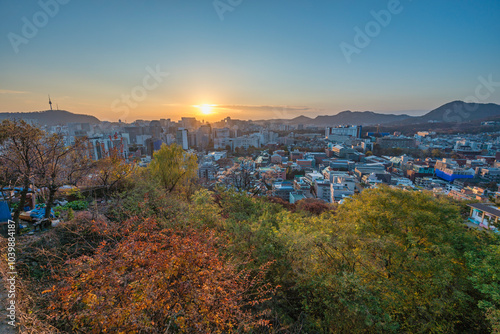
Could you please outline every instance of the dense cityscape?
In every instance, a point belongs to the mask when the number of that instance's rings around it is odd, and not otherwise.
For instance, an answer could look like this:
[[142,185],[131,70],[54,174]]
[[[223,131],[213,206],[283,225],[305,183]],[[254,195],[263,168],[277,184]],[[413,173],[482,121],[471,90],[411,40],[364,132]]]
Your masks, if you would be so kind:
[[[375,188],[381,184],[413,191],[431,191],[437,195],[446,195],[458,200],[477,200],[483,202],[495,202],[499,194],[497,185],[500,181],[500,132],[487,132],[497,121],[485,121],[481,124],[485,132],[474,134],[445,134],[426,131],[417,131],[412,136],[385,132],[366,132],[361,125],[341,125],[322,128],[312,125],[290,125],[270,120],[258,122],[235,120],[228,117],[218,122],[211,123],[200,121],[193,117],[183,117],[177,122],[166,119],[148,121],[138,120],[129,124],[120,122],[74,123],[46,128],[50,132],[63,134],[67,145],[74,143],[75,138],[84,137],[89,141],[88,153],[93,160],[100,160],[116,150],[127,163],[146,167],[163,144],[167,145],[178,144],[183,150],[197,156],[199,182],[210,190],[219,185],[258,195],[277,197],[292,204],[304,198],[314,198],[329,203],[341,203],[347,198],[368,188]],[[487,221],[478,220],[475,214],[473,222],[483,227],[489,228]]]

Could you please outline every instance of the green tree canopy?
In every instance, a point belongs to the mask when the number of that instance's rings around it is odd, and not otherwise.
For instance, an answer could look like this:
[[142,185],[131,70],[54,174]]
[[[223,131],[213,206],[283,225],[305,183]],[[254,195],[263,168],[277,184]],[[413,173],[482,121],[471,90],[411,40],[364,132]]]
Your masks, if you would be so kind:
[[168,145],[163,144],[159,151],[155,152],[152,161],[149,166],[149,170],[152,176],[157,179],[167,192],[172,192],[179,189],[179,188],[188,186],[189,182],[197,177],[197,168],[198,168],[196,155],[186,152],[177,144]]
[[329,240],[316,243],[319,249],[313,269],[308,271],[307,282],[317,281],[321,282],[313,300],[323,320],[332,322],[326,324],[333,327],[336,317],[344,317],[343,326],[358,324],[354,327],[340,327],[345,331],[379,330],[401,332],[480,332],[484,330],[483,314],[472,299],[473,289],[469,281],[464,251],[474,243],[473,235],[466,230],[457,207],[446,199],[434,198],[431,194],[397,190],[384,187],[383,189],[367,190],[339,207],[337,216],[331,227]]

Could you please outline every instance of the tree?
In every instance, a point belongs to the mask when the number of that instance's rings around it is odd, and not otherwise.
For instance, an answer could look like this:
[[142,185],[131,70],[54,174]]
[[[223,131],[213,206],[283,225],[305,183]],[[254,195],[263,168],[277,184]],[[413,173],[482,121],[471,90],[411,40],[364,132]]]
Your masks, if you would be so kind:
[[82,175],[82,171],[89,170],[90,162],[83,153],[85,146],[85,139],[76,139],[74,145],[66,146],[62,134],[46,134],[40,141],[35,143],[34,148],[34,163],[36,167],[35,174],[35,182],[39,188],[46,188],[48,192],[48,198],[46,202],[45,213],[45,218],[49,218],[52,206],[55,199],[55,195],[59,188],[67,183],[71,177],[74,182],[76,174]]
[[254,163],[252,159],[245,158],[239,158],[237,163],[236,163],[230,168],[225,171],[221,179],[222,183],[228,186],[233,187],[239,190],[249,190],[254,188],[255,172]]
[[487,320],[491,323],[492,333],[500,334],[500,238],[496,237],[496,240],[482,249],[471,251],[466,254],[468,260],[469,266],[472,270],[472,274],[469,279],[474,283],[474,287],[480,291],[482,295],[478,303],[479,308],[485,311]]
[[217,247],[222,243],[210,232],[197,232],[193,230],[177,231],[161,228],[154,219],[144,221],[131,221],[123,223],[125,232],[116,246],[103,242],[92,256],[84,256],[69,261],[56,289],[44,291],[51,295],[49,317],[57,322],[58,327],[69,332],[100,333],[106,332],[141,333],[218,333],[245,332],[269,324],[261,318],[265,312],[254,312],[253,307],[262,303],[272,289],[261,283],[265,273],[264,267],[255,274],[237,270],[237,266],[223,260]]
[[217,161],[217,165],[221,168],[227,168],[232,167],[234,163],[233,159],[229,158],[222,158]]
[[313,314],[324,321],[326,326],[335,326],[333,321],[342,315],[343,325],[362,324],[361,328],[342,328],[338,331],[431,332],[485,332],[484,315],[474,302],[474,290],[468,279],[464,250],[473,246],[473,237],[464,227],[458,208],[445,198],[436,199],[431,194],[402,191],[381,187],[381,189],[364,191],[338,208],[335,222],[330,224],[330,238],[317,243],[318,251],[314,268],[304,278],[303,287],[311,286],[309,282],[320,281],[308,302]]
[[433,149],[431,152],[431,156],[434,158],[437,158],[442,156],[442,154],[441,150],[437,149]]
[[286,179],[289,180],[294,180],[296,176],[305,176],[305,171],[299,170],[295,170],[290,167],[287,167],[286,172]]
[[190,182],[197,177],[197,170],[198,168],[196,155],[185,152],[180,145],[174,144],[168,146],[163,144],[160,149],[160,150],[154,153],[153,159],[149,166],[149,170],[152,176],[157,179],[167,192],[171,192],[185,186]]
[[91,174],[95,166],[95,161],[92,160],[88,152],[89,146],[89,142],[86,138],[80,140],[74,149],[72,149],[65,159],[65,164],[69,167],[66,171],[67,181],[66,179],[67,184],[75,186],[81,185],[85,185],[91,181]]
[[391,155],[395,156],[399,156],[403,154],[404,150],[402,148],[396,147],[397,148],[392,148],[390,149]]
[[12,189],[14,186],[18,177],[15,170],[9,164],[9,162],[1,158],[4,155],[0,155],[0,194],[3,198],[3,196],[7,195],[7,199],[10,204],[12,199],[11,193],[12,195]]
[[30,185],[33,181],[35,169],[34,160],[34,147],[38,145],[44,134],[42,130],[36,127],[30,125],[24,121],[16,121],[4,120],[0,126],[0,143],[2,147],[0,154],[0,164],[5,168],[10,169],[10,174],[15,176],[20,182],[21,187],[19,204],[14,213],[13,219],[15,222],[17,234],[19,231],[19,219],[20,213],[23,209],[26,203],[26,199]]
[[312,198],[306,198],[299,200],[296,204],[296,209],[301,210],[312,213],[312,214],[319,215],[326,211],[332,210],[333,207],[329,204],[320,199]]
[[96,164],[95,163],[96,178],[99,184],[104,188],[104,192],[106,199],[113,188],[132,174],[134,170],[132,166],[126,162],[116,149],[111,149],[109,153],[105,158],[98,160]]

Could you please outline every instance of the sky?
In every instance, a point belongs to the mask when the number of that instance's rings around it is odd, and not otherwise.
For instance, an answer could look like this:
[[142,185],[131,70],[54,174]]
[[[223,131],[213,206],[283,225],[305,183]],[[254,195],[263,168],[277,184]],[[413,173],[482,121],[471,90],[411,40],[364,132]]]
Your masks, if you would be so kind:
[[314,0],[143,0],[39,0],[0,0],[0,112],[15,112],[47,110],[49,93],[54,108],[92,115],[108,121],[169,118],[175,121],[183,116],[213,121],[228,117],[252,120],[335,114],[344,110],[421,114],[455,99],[485,103],[500,103],[500,0],[469,1],[457,0]]

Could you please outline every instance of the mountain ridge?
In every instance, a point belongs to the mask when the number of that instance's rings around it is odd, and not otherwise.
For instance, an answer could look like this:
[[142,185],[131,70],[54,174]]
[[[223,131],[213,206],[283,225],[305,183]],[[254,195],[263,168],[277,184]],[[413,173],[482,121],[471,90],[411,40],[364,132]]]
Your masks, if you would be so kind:
[[[500,116],[500,105],[492,103],[469,103],[458,100],[449,102],[438,107],[421,116],[413,117],[411,122],[417,122],[414,124],[426,123],[431,122],[448,123],[463,122],[486,119],[494,117]],[[408,124],[409,120],[404,120],[402,124]]]
[[334,115],[319,115],[313,118],[301,115],[292,119],[275,119],[256,121],[259,122],[264,122],[281,123],[293,125],[300,125],[333,126],[338,125],[349,124],[366,126],[373,125],[400,125],[431,123],[449,123],[480,120],[496,117],[500,117],[500,105],[493,103],[469,103],[459,100],[446,103],[420,116],[412,116],[405,114],[391,114],[379,113],[371,111],[352,111],[348,110],[342,111]]
[[64,124],[69,123],[87,123],[96,124],[101,122],[97,117],[89,115],[83,114],[78,114],[74,113],[64,110],[43,110],[45,111],[22,112],[0,112],[0,120],[8,119],[29,120],[33,120],[43,125],[51,126]]

